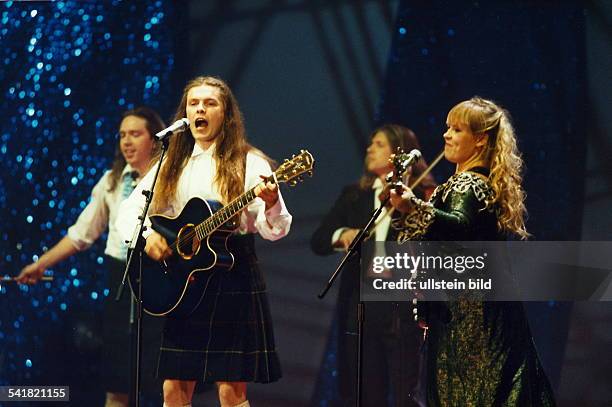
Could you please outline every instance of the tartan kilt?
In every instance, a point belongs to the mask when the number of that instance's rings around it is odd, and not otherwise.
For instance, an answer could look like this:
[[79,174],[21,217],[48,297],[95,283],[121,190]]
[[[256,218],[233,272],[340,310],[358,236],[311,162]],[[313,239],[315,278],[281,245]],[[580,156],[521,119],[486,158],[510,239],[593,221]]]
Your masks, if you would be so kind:
[[230,246],[237,262],[232,269],[214,271],[204,299],[200,305],[189,317],[181,318],[167,317],[163,332],[160,356],[157,373],[160,378],[166,379],[240,382],[252,382],[267,383],[277,381],[281,376],[280,364],[275,348],[274,335],[264,279],[258,266],[253,244],[253,235],[230,238]]
[[[120,302],[115,301],[116,290],[122,280],[126,263],[107,255],[105,261],[108,265],[108,272],[106,278],[106,286],[110,290],[109,295],[104,298],[104,310],[102,326],[102,337],[103,341],[101,371],[101,386],[106,392],[121,393],[129,393],[131,380],[133,380],[131,368],[135,361],[135,356],[132,352],[135,348],[135,334],[132,338],[132,329],[136,329],[135,325],[131,327],[130,320],[131,293],[127,281]],[[143,313],[143,333],[141,370],[142,390],[143,394],[161,401],[161,382],[155,378],[155,368],[158,357],[163,320]]]

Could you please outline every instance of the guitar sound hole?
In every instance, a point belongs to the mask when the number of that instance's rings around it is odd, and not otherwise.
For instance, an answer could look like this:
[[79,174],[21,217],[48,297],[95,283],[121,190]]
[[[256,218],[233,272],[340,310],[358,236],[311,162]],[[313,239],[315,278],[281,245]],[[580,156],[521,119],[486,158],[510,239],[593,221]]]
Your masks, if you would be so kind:
[[177,249],[178,253],[181,257],[185,259],[189,259],[193,257],[199,251],[200,245],[200,241],[196,234],[194,224],[189,224],[184,226],[180,230],[177,237]]

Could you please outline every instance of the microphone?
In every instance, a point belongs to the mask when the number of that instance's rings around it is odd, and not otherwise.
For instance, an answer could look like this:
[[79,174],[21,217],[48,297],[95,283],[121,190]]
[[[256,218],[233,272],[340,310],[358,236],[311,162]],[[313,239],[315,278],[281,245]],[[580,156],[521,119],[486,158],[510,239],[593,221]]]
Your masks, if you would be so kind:
[[189,121],[187,118],[183,118],[178,120],[170,126],[163,130],[155,134],[155,137],[160,141],[165,139],[171,135],[175,132],[185,130],[189,125]]
[[405,169],[406,169],[412,165],[422,157],[421,153],[418,149],[414,149],[404,157],[402,157],[403,159],[400,163],[401,167]]
[[391,171],[385,178],[386,182],[392,182],[395,176],[400,177],[407,171],[407,169],[411,166],[422,157],[421,153],[418,149],[414,149],[407,154],[403,153],[396,155],[393,159],[394,171]]

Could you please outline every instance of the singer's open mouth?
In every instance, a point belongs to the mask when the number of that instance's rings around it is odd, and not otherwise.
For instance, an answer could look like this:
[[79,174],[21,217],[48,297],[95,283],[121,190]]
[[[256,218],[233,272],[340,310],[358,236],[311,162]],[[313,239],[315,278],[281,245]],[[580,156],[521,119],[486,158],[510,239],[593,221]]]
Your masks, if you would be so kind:
[[205,127],[209,124],[208,123],[204,118],[198,118],[195,120],[195,124],[196,128],[200,128]]

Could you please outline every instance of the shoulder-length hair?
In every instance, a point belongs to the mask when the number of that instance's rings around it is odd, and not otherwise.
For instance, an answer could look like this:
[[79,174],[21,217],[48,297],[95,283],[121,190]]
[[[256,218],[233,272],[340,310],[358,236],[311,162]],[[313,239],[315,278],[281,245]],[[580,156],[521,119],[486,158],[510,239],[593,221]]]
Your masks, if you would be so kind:
[[[383,133],[390,145],[393,154],[399,148],[405,152],[409,152],[414,149],[421,149],[418,140],[414,132],[409,128],[396,124],[385,124],[373,130],[369,137],[371,141],[377,133]],[[436,183],[432,175],[428,174],[415,189],[415,194],[421,198],[428,199],[436,187]],[[367,166],[359,182],[360,188],[365,190],[371,188],[378,175],[368,171]],[[424,171],[427,167],[427,163],[424,158],[415,163],[412,169],[413,178],[418,178]]]
[[[138,117],[145,120],[145,126],[150,136],[154,141],[154,148],[151,157],[151,162],[155,161],[160,152],[161,145],[154,136],[157,133],[165,128],[165,124],[156,111],[148,107],[142,106],[123,112],[118,128],[122,122],[126,117],[133,116]],[[126,161],[120,149],[120,141],[118,141],[115,152],[115,157],[111,168],[110,179],[109,192],[114,191],[118,184],[123,170],[126,165]],[[139,174],[142,176],[145,174]]]

